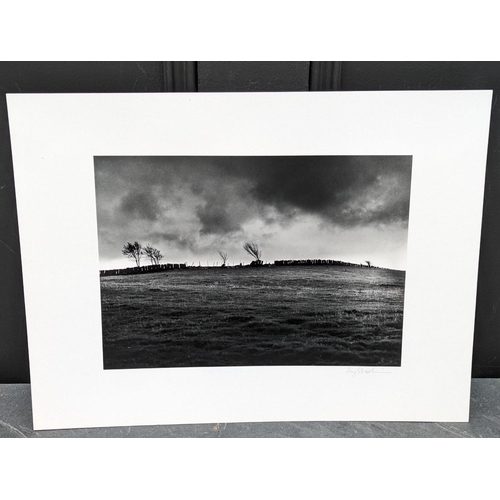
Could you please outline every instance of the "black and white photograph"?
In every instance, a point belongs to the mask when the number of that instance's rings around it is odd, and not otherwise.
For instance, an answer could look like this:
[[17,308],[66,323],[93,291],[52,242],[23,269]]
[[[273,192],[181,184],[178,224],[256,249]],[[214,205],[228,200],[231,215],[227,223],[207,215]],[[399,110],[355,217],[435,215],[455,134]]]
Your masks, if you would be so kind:
[[97,211],[104,369],[280,365],[401,366],[406,260],[412,163],[412,156],[95,156],[94,161]]

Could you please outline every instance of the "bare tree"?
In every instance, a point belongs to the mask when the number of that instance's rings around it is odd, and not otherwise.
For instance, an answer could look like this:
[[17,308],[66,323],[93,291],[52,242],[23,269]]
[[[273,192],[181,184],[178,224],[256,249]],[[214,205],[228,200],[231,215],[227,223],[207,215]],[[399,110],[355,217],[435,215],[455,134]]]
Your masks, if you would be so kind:
[[153,256],[154,248],[150,245],[149,244],[143,248],[143,254],[149,258],[151,262],[151,264],[155,264],[154,258]]
[[143,250],[143,254],[147,256],[151,261],[152,266],[153,265],[159,265],[161,260],[163,256],[159,250],[155,248],[148,244]]
[[154,256],[156,263],[157,264],[159,265],[161,260],[162,260],[164,256],[163,255],[158,249],[154,249]]
[[365,261],[369,268],[370,266],[370,269],[372,265],[371,261],[367,261],[369,260]]
[[122,249],[122,254],[126,256],[127,258],[135,260],[136,266],[140,268],[140,263],[141,257],[143,253],[142,245],[136,241],[133,243],[127,242]]
[[256,243],[250,242],[248,242],[243,245],[244,250],[254,258],[254,265],[258,265],[262,264],[261,257],[261,251]]
[[226,252],[219,250],[218,252],[223,262],[221,267],[225,267],[226,266],[226,262],[228,258],[228,254]]

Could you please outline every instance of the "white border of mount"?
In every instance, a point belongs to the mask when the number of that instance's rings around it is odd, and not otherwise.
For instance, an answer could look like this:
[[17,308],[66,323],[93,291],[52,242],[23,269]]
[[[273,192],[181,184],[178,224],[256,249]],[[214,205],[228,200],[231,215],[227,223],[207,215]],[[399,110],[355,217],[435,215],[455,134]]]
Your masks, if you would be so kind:
[[[21,243],[35,429],[216,422],[352,420],[377,421],[468,421],[470,382],[477,276],[487,149],[492,91],[424,91],[414,92],[175,94],[8,94],[8,104]],[[402,367],[372,371],[340,367],[242,367],[103,370],[98,252],[93,157],[105,155],[411,155],[413,159],[403,339]]]

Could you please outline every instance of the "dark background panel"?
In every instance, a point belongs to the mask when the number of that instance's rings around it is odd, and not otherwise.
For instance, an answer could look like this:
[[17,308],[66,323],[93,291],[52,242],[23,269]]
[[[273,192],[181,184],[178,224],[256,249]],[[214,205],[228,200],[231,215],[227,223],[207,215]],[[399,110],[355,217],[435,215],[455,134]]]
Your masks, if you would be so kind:
[[443,90],[476,89],[490,89],[495,82],[497,87],[499,86],[500,66],[497,62],[438,62],[342,62],[341,90]]
[[55,92],[63,93],[82,92],[155,92],[164,91],[164,64],[160,62],[0,62],[0,92],[22,93]]
[[15,200],[9,130],[5,98],[3,96],[0,100],[0,383],[15,383],[29,381],[28,359],[23,289],[21,269],[17,215]]
[[241,92],[264,91],[309,91],[310,62],[269,62],[265,62],[198,62],[198,92]]
[[498,164],[500,157],[500,114],[497,104],[497,96],[500,89],[500,63],[493,62],[291,62],[174,62],[0,62],[0,338],[0,383],[29,382],[28,360],[17,219],[5,98],[5,92],[150,92],[175,91],[236,92],[242,91],[373,90],[421,90],[494,89],[494,96],[486,181],[485,202],[479,275],[473,366],[473,377],[500,377],[500,313],[497,309],[500,301],[500,254],[497,250],[500,243],[500,174]]

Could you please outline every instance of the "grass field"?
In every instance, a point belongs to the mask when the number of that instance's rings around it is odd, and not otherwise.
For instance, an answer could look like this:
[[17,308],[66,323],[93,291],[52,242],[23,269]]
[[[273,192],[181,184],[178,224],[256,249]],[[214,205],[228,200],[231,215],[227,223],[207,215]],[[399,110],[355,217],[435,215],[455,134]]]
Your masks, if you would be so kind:
[[104,360],[104,369],[160,367],[232,366],[243,365],[333,365],[356,366],[399,366],[401,361],[404,286],[405,272],[391,270],[333,266],[295,266],[287,267],[185,269],[153,274],[101,277],[101,290]]

